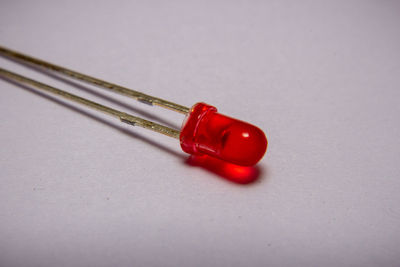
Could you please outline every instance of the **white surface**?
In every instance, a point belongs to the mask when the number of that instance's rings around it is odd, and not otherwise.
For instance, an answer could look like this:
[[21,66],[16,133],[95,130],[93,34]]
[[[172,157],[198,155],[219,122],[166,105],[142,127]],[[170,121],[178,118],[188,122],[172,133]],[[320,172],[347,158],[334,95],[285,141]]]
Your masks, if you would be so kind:
[[[237,184],[203,168],[185,164],[186,157],[175,140],[138,128],[130,127],[104,115],[81,109],[97,117],[90,117],[0,79],[0,266],[400,266],[400,260],[400,26],[400,4],[395,1],[219,1],[199,2],[143,1],[4,1],[0,1],[0,43],[5,46],[86,73],[188,106],[198,101],[205,101],[218,107],[221,112],[251,122],[265,130],[269,139],[268,153],[258,166],[260,173],[258,180],[246,185]],[[117,107],[121,106],[0,58],[0,66]],[[184,116],[117,97],[139,111],[152,112],[179,127]],[[102,94],[115,97],[99,89]]]

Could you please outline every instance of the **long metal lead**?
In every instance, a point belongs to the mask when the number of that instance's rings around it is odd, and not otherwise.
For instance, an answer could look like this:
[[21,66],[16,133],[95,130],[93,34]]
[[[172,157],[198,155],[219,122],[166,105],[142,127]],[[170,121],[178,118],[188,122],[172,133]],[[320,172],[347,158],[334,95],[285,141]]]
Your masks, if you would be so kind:
[[155,123],[111,108],[89,100],[67,92],[48,85],[23,76],[9,71],[4,69],[0,68],[0,76],[22,83],[31,85],[37,88],[54,94],[65,98],[86,106],[103,112],[107,114],[119,118],[123,122],[133,125],[136,125],[153,131],[158,132],[171,137],[179,139],[180,132],[177,130]]
[[185,114],[189,114],[190,108],[171,102],[158,98],[136,91],[111,83],[77,72],[30,56],[14,51],[4,47],[0,46],[0,55],[19,61],[20,61],[44,68],[49,70],[54,71],[85,82],[96,85],[101,87],[112,91],[135,99],[142,102],[152,105],[156,105]]

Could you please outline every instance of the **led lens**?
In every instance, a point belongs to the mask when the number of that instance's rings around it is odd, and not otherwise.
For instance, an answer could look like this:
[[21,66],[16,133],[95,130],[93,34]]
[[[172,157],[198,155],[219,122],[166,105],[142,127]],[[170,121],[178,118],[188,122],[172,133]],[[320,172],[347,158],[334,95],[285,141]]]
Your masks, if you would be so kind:
[[236,164],[246,166],[254,165],[262,158],[266,151],[267,147],[267,140],[265,135],[262,130],[253,125],[218,113],[215,107],[202,103],[197,103],[192,108],[183,125],[180,136],[180,141],[182,150],[190,154],[199,155],[205,154]]

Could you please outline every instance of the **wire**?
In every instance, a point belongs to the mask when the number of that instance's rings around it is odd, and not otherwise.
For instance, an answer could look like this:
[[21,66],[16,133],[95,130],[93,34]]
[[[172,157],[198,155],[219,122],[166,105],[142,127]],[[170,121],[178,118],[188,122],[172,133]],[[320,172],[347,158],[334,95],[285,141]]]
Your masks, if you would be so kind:
[[123,122],[132,125],[136,126],[136,125],[174,138],[179,139],[180,131],[158,124],[154,122],[143,119],[139,117],[133,116],[124,112],[117,110],[111,108],[92,101],[70,93],[43,83],[37,81],[23,76],[9,71],[2,68],[0,68],[0,76],[22,83],[31,85],[35,87],[73,101],[77,103],[82,104],[93,109],[101,111],[109,115],[119,118]]
[[47,62],[43,60],[32,57],[9,49],[4,47],[0,46],[0,55],[19,61],[21,61],[36,66],[42,67],[49,70],[60,73],[79,80],[102,87],[103,88],[135,99],[141,102],[152,105],[156,105],[184,114],[189,114],[190,108],[171,102],[158,98],[149,95],[130,89],[89,76],[66,68]]

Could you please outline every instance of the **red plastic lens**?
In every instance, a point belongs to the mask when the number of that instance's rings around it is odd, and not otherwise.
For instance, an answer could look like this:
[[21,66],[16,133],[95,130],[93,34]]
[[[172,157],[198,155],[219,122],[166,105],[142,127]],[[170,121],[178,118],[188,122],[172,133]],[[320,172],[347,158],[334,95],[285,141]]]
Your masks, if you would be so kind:
[[236,164],[246,166],[254,165],[262,158],[266,151],[267,147],[267,140],[265,135],[262,130],[253,125],[218,113],[215,107],[202,103],[197,103],[192,108],[181,130],[180,139],[181,146],[184,151],[190,154],[198,155],[205,154]]

